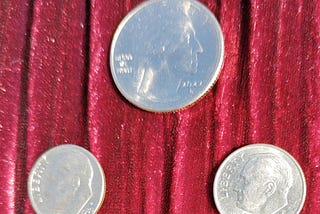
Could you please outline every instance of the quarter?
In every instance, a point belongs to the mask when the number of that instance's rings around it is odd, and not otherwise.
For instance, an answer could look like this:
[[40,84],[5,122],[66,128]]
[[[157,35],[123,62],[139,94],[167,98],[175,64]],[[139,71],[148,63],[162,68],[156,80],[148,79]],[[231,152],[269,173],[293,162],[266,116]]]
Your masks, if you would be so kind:
[[238,149],[226,158],[219,168],[216,174],[213,188],[215,204],[221,214],[243,214],[252,213],[269,214],[284,213],[297,214],[302,210],[306,195],[306,187],[305,178],[302,170],[296,160],[287,152],[275,146],[264,144],[254,144]]
[[145,110],[157,112],[165,112],[177,110],[187,106],[193,103],[204,95],[212,86],[216,82],[222,65],[224,50],[224,45],[222,32],[218,21],[208,8],[199,2],[194,0],[150,0],[143,3],[134,9],[125,17],[116,30],[111,46],[110,61],[111,72],[115,83],[122,95],[135,105]]
[[100,207],[104,198],[105,192],[105,179],[103,171],[96,158],[88,151],[76,145],[67,144],[52,148],[40,156],[31,170],[28,181],[28,192],[31,203],[34,209],[37,214],[83,214],[96,213]]

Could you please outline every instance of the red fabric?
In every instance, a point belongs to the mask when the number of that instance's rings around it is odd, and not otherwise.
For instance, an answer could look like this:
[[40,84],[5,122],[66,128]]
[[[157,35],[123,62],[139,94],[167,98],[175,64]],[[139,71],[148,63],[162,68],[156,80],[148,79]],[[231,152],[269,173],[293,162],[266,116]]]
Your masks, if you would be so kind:
[[217,83],[206,96],[194,105],[176,113],[160,114],[149,113],[132,106],[120,95],[113,82],[109,68],[109,49],[113,34],[120,21],[140,0],[117,1],[113,0],[1,0],[0,5],[0,167],[0,213],[33,213],[27,194],[27,176],[34,162],[42,152],[56,145],[68,143],[77,144],[88,149],[98,158],[105,172],[107,187],[105,200],[99,213],[218,213],[213,202],[212,187],[215,172],[225,157],[240,146],[259,142],[277,145],[292,154],[302,166],[307,180],[307,198],[302,214],[319,213],[320,205],[320,88],[320,1],[301,0],[279,1],[249,0],[233,1],[205,0],[201,1],[216,14],[221,24],[225,40],[225,61],[221,75]]

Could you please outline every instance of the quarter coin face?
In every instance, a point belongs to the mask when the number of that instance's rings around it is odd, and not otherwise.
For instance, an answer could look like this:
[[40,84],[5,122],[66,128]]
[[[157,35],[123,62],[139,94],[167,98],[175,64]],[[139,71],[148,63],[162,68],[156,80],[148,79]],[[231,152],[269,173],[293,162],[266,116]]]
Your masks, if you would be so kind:
[[306,192],[306,185],[303,172],[299,165],[290,154],[279,148],[271,145],[261,144],[255,144],[240,148],[227,157],[218,170],[215,177],[213,190],[215,203],[218,209],[221,214],[245,214],[249,213],[270,214],[281,214],[283,213],[298,214],[302,208],[305,200]]
[[130,102],[139,107],[148,111],[161,112],[173,111],[187,106],[193,103],[205,94],[217,80],[223,60],[224,46],[222,33],[218,22],[213,14],[203,5],[197,1],[193,0],[151,0],[143,3],[128,14],[120,24],[114,36],[111,47],[110,62],[112,75],[117,87],[120,91]]
[[103,201],[105,192],[105,179],[103,171],[96,158],[88,151],[78,146],[67,144],[52,148],[43,154],[41,156],[34,165],[29,175],[28,188],[29,197],[34,210],[39,214],[69,214],[96,213]]

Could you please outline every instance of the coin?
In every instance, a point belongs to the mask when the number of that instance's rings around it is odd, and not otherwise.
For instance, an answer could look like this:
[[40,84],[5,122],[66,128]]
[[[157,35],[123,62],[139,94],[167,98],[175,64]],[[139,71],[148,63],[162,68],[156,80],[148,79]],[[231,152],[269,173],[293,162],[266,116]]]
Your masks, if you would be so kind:
[[240,148],[226,158],[219,168],[216,174],[213,187],[214,197],[215,203],[221,214],[233,214],[256,213],[265,214],[288,213],[292,214],[299,213],[304,203],[306,194],[306,185],[303,172],[299,165],[291,155],[285,151],[275,146],[264,144],[255,144]]
[[161,112],[173,111],[187,106],[193,103],[205,94],[217,80],[223,60],[224,46],[222,32],[218,22],[213,14],[203,5],[200,2],[192,0],[150,0],[141,4],[130,12],[119,25],[116,31],[111,45],[110,62],[111,72],[116,85],[125,98],[135,105],[148,111]]
[[88,151],[78,146],[67,144],[52,148],[43,154],[41,156],[35,163],[29,175],[28,184],[28,192],[31,203],[36,213],[41,214],[80,214],[96,213],[100,207],[104,198],[105,190],[105,179],[103,171],[96,158]]

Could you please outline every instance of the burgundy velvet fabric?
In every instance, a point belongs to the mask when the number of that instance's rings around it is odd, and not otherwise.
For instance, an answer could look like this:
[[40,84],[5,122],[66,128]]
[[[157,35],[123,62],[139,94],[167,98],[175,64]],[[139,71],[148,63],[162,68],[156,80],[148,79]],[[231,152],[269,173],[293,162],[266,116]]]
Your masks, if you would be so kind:
[[297,159],[305,173],[307,185],[307,197],[302,214],[320,213],[320,2],[316,0],[243,0],[239,1],[201,0],[216,15],[221,25],[225,40],[225,57],[223,69],[217,83],[202,99],[192,106],[175,113],[157,114],[141,110],[128,103],[120,94],[113,83],[109,66],[109,50],[113,34],[120,21],[140,0],[0,0],[0,7],[0,199],[0,213],[33,213],[27,194],[27,176],[35,160],[45,151],[54,146],[68,143],[80,145],[92,152],[100,162],[105,172],[106,180],[106,196],[99,213],[218,213],[213,201],[212,186],[216,170],[227,155],[244,145],[256,143],[273,144],[286,150]]

